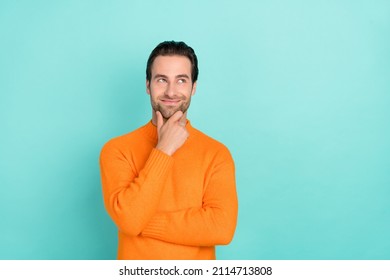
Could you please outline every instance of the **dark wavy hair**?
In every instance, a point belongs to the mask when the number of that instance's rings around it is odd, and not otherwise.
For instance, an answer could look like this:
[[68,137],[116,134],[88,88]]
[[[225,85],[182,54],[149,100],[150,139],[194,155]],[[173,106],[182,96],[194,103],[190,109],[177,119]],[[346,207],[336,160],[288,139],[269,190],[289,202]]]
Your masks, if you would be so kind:
[[164,41],[159,44],[151,53],[147,61],[146,76],[147,81],[150,81],[151,77],[151,68],[154,61],[157,56],[164,56],[179,55],[187,57],[190,61],[192,66],[191,73],[192,84],[197,81],[199,71],[198,68],[198,64],[197,57],[193,49],[185,43],[181,41]]

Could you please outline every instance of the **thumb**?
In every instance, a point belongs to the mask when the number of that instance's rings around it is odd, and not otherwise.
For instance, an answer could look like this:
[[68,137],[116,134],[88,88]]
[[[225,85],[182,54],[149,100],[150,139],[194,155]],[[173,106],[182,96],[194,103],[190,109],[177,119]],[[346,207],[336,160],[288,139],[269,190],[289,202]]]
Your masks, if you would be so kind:
[[156,111],[157,123],[157,131],[161,131],[160,130],[163,125],[163,119],[162,114],[158,111]]

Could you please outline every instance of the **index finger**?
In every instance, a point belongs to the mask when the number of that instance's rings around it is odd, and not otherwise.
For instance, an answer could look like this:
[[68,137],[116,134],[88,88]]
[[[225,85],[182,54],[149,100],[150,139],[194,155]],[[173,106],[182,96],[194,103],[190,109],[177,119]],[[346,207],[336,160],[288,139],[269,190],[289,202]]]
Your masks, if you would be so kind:
[[168,120],[168,121],[173,122],[179,121],[183,115],[183,112],[182,111],[178,111],[174,113]]

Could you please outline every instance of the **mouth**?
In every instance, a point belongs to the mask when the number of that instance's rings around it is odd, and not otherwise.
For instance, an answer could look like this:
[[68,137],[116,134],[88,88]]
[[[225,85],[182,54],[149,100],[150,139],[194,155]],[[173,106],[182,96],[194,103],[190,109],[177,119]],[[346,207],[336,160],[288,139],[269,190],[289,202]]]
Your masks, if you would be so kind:
[[177,105],[181,100],[179,99],[161,99],[161,101],[164,105],[171,106]]

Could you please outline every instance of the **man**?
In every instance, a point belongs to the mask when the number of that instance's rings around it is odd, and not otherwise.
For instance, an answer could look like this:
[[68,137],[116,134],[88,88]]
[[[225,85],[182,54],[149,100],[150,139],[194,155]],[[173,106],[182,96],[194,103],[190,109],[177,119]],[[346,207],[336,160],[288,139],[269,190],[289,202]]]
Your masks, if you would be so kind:
[[227,244],[232,240],[236,225],[237,215],[237,199],[235,185],[234,163],[228,149],[220,143],[194,128],[186,118],[191,99],[196,90],[198,71],[197,58],[192,48],[183,42],[167,41],[159,44],[151,53],[147,63],[146,78],[146,91],[150,97],[152,108],[152,121],[130,133],[110,140],[102,149],[100,161],[104,201],[106,209],[118,228],[119,234],[118,259],[215,259],[215,245]]

